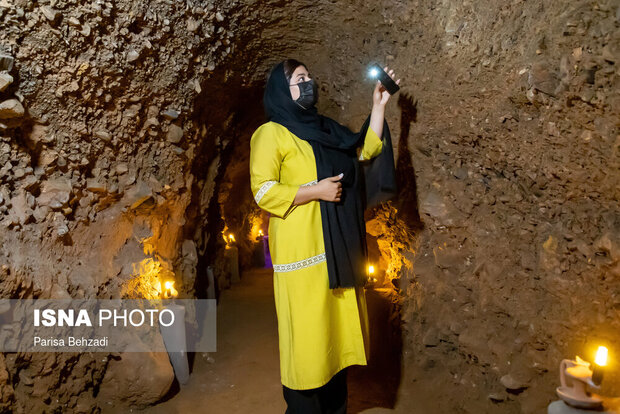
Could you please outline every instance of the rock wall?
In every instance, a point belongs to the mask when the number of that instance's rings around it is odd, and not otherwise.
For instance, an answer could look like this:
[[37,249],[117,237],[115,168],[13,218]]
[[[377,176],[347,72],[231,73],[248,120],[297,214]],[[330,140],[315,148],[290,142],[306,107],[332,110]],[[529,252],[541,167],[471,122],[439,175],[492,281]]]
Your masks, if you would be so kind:
[[[221,225],[214,196],[227,144],[223,131],[229,131],[233,105],[221,105],[205,94],[211,78],[224,78],[227,60],[235,47],[230,39],[243,34],[237,30],[238,3],[150,2],[49,1],[35,2],[6,0],[0,4],[0,234],[1,296],[6,298],[139,297],[154,293],[147,276],[172,277],[182,297],[204,296],[206,264],[213,264],[222,243],[209,236]],[[0,360],[1,412],[10,408],[16,412],[35,411],[91,412],[118,404],[140,406],[158,401],[169,389],[174,377],[169,362],[157,354],[115,355],[99,358],[83,354],[7,354]],[[137,374],[148,369],[150,381],[137,381],[126,372]],[[226,116],[219,118],[205,116],[215,107]],[[128,395],[117,390],[130,390]]]
[[[401,398],[411,401],[412,412],[446,412],[525,413],[542,412],[555,397],[560,360],[578,355],[592,361],[597,346],[604,343],[618,355],[620,319],[620,180],[619,89],[620,9],[614,2],[543,2],[535,4],[517,1],[487,3],[418,1],[406,5],[393,3],[383,13],[392,26],[394,68],[404,68],[412,99],[399,98],[402,134],[409,142],[398,147],[412,153],[412,165],[400,165],[402,172],[415,171],[417,203],[400,203],[414,217],[418,214],[424,227],[416,232],[417,246],[412,269],[401,274],[411,282],[405,294],[406,366]],[[601,392],[614,395],[620,388],[619,371],[611,369]],[[404,185],[403,198],[410,198],[411,189]]]

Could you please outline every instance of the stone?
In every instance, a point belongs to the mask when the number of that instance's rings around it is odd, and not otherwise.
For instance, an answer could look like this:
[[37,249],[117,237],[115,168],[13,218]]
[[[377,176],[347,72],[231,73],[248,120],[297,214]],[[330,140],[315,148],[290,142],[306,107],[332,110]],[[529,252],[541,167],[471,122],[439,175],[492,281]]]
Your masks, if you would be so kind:
[[57,18],[59,18],[61,14],[60,11],[56,10],[49,6],[42,6],[40,9],[43,14],[50,22],[54,22]]
[[465,263],[465,255],[460,251],[455,248],[451,248],[444,245],[442,246],[441,245],[433,247],[433,252],[435,259],[435,265],[443,269],[453,268],[457,269]]
[[69,229],[66,223],[59,223],[57,227],[56,226],[56,231],[58,236],[63,236],[69,232]]
[[127,61],[131,63],[139,59],[140,55],[140,53],[139,52],[134,50],[130,50],[127,55]]
[[10,74],[6,73],[0,73],[0,92],[4,92],[13,81],[14,80],[12,76]]
[[173,109],[167,109],[163,111],[162,110],[161,115],[165,118],[169,120],[174,120],[178,118],[179,114],[179,112]]
[[32,128],[28,137],[34,144],[41,142],[45,143],[49,143],[53,141],[53,136],[47,134],[48,127],[44,125],[40,124],[33,124]]
[[68,22],[70,24],[73,26],[77,27],[81,26],[80,20],[74,17],[69,17]]
[[87,180],[87,184],[86,188],[88,191],[101,193],[106,192],[106,184],[99,181],[98,179],[94,178],[88,178]]
[[41,166],[46,167],[55,162],[58,157],[58,155],[57,151],[49,149],[44,149],[39,155],[38,160],[38,164]]
[[501,402],[505,400],[506,400],[507,396],[505,392],[504,393],[498,392],[493,392],[495,393],[490,393],[487,397],[492,401],[497,402]]
[[182,244],[182,255],[184,259],[185,260],[193,263],[198,261],[198,256],[195,242],[194,241],[189,239],[185,239]]
[[87,23],[86,23],[82,25],[82,29],[80,32],[84,37],[88,37],[89,36],[91,32],[91,28],[89,24]]
[[461,180],[468,178],[468,171],[467,169],[463,167],[459,167],[454,171],[453,175],[457,178]]
[[433,347],[438,345],[440,341],[439,335],[436,329],[432,328],[430,328],[425,334],[422,339],[423,346],[424,345],[428,347]]
[[602,55],[603,59],[612,64],[616,62],[620,53],[620,50],[617,48],[613,49],[613,44],[608,44],[603,48],[602,53]]
[[96,137],[106,142],[108,142],[111,140],[111,136],[110,135],[107,131],[103,130],[97,130],[92,134]]
[[121,353],[119,358],[110,360],[103,379],[99,387],[98,399],[102,401],[122,401],[128,405],[137,404],[152,404],[161,399],[170,388],[175,378],[174,373],[168,354],[164,352],[149,352],[145,347],[145,352],[131,352]]
[[163,186],[159,180],[153,175],[150,175],[148,179],[149,185],[153,192],[158,193],[162,191],[163,190]]
[[51,210],[48,206],[37,206],[33,212],[33,218],[34,216],[36,222],[38,223],[42,222],[46,219],[47,215]]
[[599,238],[594,242],[593,246],[596,251],[605,253],[613,260],[620,260],[620,244],[612,237],[610,233],[605,233]]
[[127,206],[131,209],[135,209],[147,200],[153,197],[153,194],[150,186],[146,182],[139,180],[138,182],[126,191],[121,202],[123,205]]
[[72,191],[72,185],[70,180],[66,178],[59,178],[48,180],[43,182],[41,188],[41,192],[37,200],[37,204],[43,206],[48,206],[52,208],[60,208],[66,205],[70,199]]
[[168,131],[167,136],[168,141],[172,143],[178,143],[180,142],[183,135],[183,129],[175,124],[171,124]]
[[145,121],[144,126],[145,128],[152,129],[152,130],[159,126],[160,124],[160,122],[154,117],[150,117]]
[[198,21],[192,18],[189,18],[187,21],[187,31],[190,32],[194,32],[200,27],[201,21],[198,20]]
[[544,64],[540,63],[533,64],[528,76],[528,83],[530,87],[535,89],[548,95],[552,95],[553,97],[554,92],[557,87],[558,81],[556,74],[548,70]]
[[449,226],[456,224],[462,220],[462,214],[458,212],[451,202],[445,199],[435,190],[431,190],[426,193],[424,198],[420,201],[420,212],[431,217],[435,222],[435,224]]
[[520,390],[528,387],[528,385],[522,382],[517,380],[510,375],[511,374],[506,374],[500,378],[500,381],[503,386],[510,390]]
[[21,179],[25,174],[25,170],[22,168],[21,168],[18,167],[13,170],[14,176],[17,179]]
[[12,56],[0,53],[0,71],[5,71],[9,72],[12,70],[14,62],[14,58]]
[[117,164],[115,169],[117,174],[121,175],[127,172],[128,172],[128,167],[126,163],[120,163],[118,164]]
[[26,195],[25,191],[21,190],[23,191],[19,191],[15,197],[11,198],[11,206],[10,215],[16,218],[20,224],[24,224],[32,213],[27,204]]
[[20,102],[16,99],[9,99],[0,103],[0,119],[6,119],[19,118],[23,117],[25,112],[24,108]]

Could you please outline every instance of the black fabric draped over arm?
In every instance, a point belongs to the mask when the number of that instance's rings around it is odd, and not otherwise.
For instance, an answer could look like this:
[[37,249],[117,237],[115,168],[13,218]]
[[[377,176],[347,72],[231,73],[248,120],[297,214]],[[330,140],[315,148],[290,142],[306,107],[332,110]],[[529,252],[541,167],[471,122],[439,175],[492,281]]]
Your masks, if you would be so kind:
[[330,288],[362,286],[366,283],[367,248],[364,210],[391,198],[397,193],[392,143],[388,125],[384,119],[382,138],[382,150],[379,155],[361,164],[357,156],[357,148],[363,143],[370,121],[370,114],[359,132],[355,133],[331,118],[318,114],[315,105],[305,110],[293,102],[285,75],[282,61],[272,69],[266,87],[263,101],[267,120],[280,123],[296,136],[310,143],[315,157],[318,181],[343,172],[341,201],[335,202],[320,200],[320,207]]

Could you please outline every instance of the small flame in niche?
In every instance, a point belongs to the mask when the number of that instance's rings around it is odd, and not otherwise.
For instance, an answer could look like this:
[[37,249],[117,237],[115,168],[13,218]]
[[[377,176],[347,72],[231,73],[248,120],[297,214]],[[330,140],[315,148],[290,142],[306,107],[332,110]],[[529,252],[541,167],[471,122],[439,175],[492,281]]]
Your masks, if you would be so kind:
[[178,292],[174,287],[174,281],[166,281],[165,283],[164,281],[162,288],[161,287],[162,296],[164,299],[168,299],[173,298],[178,296]]
[[133,269],[131,278],[123,287],[121,294],[122,298],[137,298],[154,299],[162,297],[162,290],[163,286],[161,281],[173,279],[176,275],[171,271],[171,267],[165,262],[158,261],[152,258],[147,258],[139,262],[131,264]]

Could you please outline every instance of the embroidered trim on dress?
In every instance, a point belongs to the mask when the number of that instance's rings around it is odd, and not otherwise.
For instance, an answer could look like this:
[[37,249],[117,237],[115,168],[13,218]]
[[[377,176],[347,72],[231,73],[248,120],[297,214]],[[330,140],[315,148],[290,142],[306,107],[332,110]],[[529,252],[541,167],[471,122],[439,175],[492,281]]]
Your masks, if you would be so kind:
[[266,181],[260,188],[254,197],[257,204],[258,204],[260,200],[263,196],[277,181]]
[[274,272],[286,272],[296,270],[314,265],[322,262],[326,260],[325,251],[315,256],[310,257],[302,260],[290,263],[284,264],[273,264]]
[[309,182],[301,185],[302,186],[307,186],[314,185],[318,183],[318,182],[315,178],[315,180]]

